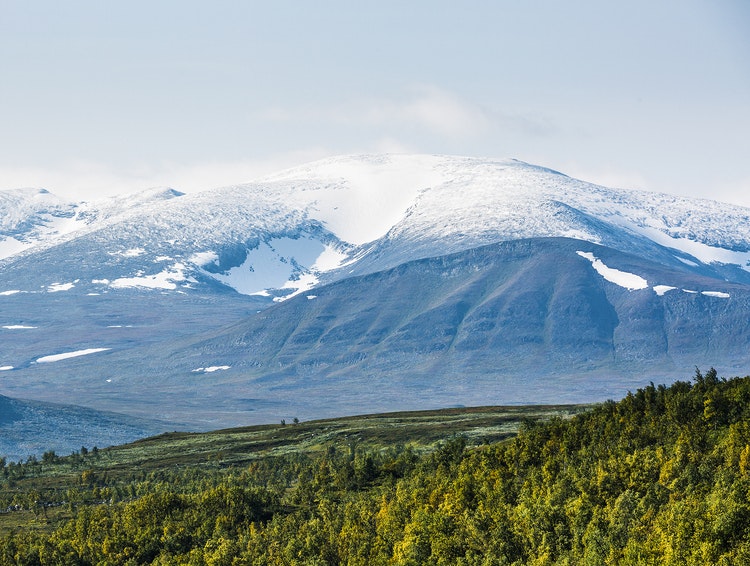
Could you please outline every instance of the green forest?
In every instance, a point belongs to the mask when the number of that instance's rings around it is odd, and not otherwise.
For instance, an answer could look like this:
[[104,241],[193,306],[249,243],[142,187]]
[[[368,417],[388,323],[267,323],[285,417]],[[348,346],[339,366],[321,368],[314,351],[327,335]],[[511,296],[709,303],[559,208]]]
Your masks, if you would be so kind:
[[[393,435],[393,426],[379,436],[376,426],[367,433],[316,437],[315,449],[284,449],[284,434],[314,434],[304,423],[274,427],[274,446],[260,457],[231,458],[244,442],[239,435],[234,449],[210,450],[200,456],[200,466],[179,459],[179,449],[164,452],[168,465],[157,465],[158,442],[187,442],[188,436],[168,435],[147,441],[157,448],[136,462],[119,461],[118,450],[84,449],[63,459],[51,452],[22,463],[0,462],[0,563],[4,565],[91,565],[148,564],[171,565],[457,565],[750,564],[750,377],[721,379],[713,369],[669,386],[651,384],[621,399],[584,408],[516,415],[517,433],[501,432],[502,415],[483,415],[483,431],[457,435],[455,426],[434,426],[429,431],[444,434],[437,442],[417,444]],[[137,442],[130,450],[144,450]]]

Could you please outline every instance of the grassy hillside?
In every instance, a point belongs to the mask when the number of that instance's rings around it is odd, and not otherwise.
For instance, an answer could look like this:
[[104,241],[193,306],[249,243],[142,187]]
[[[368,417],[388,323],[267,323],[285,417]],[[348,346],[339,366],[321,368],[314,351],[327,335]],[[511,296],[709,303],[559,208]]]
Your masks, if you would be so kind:
[[[87,447],[65,458],[50,451],[38,460],[31,459],[21,463],[6,462],[0,478],[0,536],[19,530],[51,531],[62,521],[70,519],[83,505],[97,505],[113,492],[129,493],[133,484],[151,477],[165,477],[190,470],[194,474],[207,476],[231,474],[258,460],[292,455],[314,457],[337,447],[341,450],[378,451],[400,446],[419,453],[433,450],[442,441],[456,435],[463,435],[471,445],[499,441],[515,434],[522,422],[557,417],[567,418],[586,409],[580,405],[546,406],[482,407],[356,416],[307,422],[266,425],[198,433],[172,432],[148,438],[129,444],[102,449]],[[76,500],[71,506],[71,494]]]
[[168,435],[107,451],[93,450],[60,461],[48,453],[41,462],[7,467],[2,497],[16,497],[0,538],[0,564],[318,565],[381,566],[452,565],[658,565],[750,564],[750,377],[723,380],[713,370],[667,387],[650,384],[618,402],[607,402],[579,412],[572,407],[458,410],[425,414],[385,415],[196,435]]

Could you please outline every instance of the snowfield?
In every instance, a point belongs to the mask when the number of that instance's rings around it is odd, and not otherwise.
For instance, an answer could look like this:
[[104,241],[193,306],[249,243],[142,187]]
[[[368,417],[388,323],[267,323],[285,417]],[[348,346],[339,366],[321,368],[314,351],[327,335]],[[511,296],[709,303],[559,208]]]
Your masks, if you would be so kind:
[[655,285],[653,288],[654,292],[659,296],[662,296],[669,291],[677,289],[676,288],[676,287],[665,285]]
[[231,369],[231,366],[225,365],[220,366],[213,366],[197,368],[191,371],[198,373],[212,373],[218,371],[222,371],[226,370]]
[[578,255],[590,261],[593,267],[604,279],[629,290],[629,291],[645,289],[649,287],[647,280],[637,275],[608,267],[591,253],[587,252],[577,251]]
[[35,359],[36,363],[51,363],[71,358],[79,357],[110,350],[110,348],[91,348],[87,349],[45,356]]
[[[594,269],[606,280],[630,291],[646,289],[649,287],[647,280],[635,274],[630,273],[611,268],[606,265],[593,254],[589,252],[577,251],[578,255],[590,261]],[[676,287],[667,285],[654,285],[653,290],[658,296],[662,296],[669,291],[677,289]],[[730,294],[722,291],[701,291],[702,295],[718,298],[730,298]],[[683,289],[684,292],[693,293],[697,293],[697,291],[690,291]]]
[[180,263],[175,263],[170,269],[166,269],[159,273],[147,276],[143,275],[134,277],[125,277],[116,279],[108,284],[112,288],[137,288],[158,289],[173,290],[177,288],[177,284],[189,280],[185,273],[185,265]]
[[[182,292],[210,278],[243,294],[272,297],[278,302],[338,279],[393,267],[406,261],[447,254],[494,242],[537,237],[570,237],[608,246],[653,245],[673,250],[674,260],[698,269],[705,265],[734,265],[750,273],[750,210],[738,206],[655,193],[606,188],[574,179],[555,171],[511,159],[487,159],[432,155],[357,155],[328,158],[246,183],[186,195],[164,187],[94,202],[70,203],[38,188],[0,192],[0,257],[10,264],[58,247],[66,252],[59,259],[88,268],[75,277],[118,288]],[[639,279],[609,272],[609,276],[634,290],[645,287]],[[72,289],[71,284],[57,279],[45,283],[50,293]]]

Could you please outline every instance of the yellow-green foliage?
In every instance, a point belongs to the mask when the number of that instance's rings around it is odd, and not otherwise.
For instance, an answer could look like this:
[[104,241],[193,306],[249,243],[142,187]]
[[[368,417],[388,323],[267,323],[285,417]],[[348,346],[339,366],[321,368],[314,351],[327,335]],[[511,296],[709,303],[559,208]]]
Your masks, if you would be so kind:
[[[362,450],[353,445],[313,457],[298,454],[262,459],[240,470],[172,470],[109,485],[100,477],[81,478],[79,503],[67,503],[70,517],[52,532],[25,530],[0,539],[0,564],[30,564],[359,565],[656,564],[750,564],[750,377],[720,380],[712,369],[704,375],[697,371],[694,382],[679,382],[669,387],[650,385],[616,403],[608,402],[571,419],[526,424],[516,438],[470,448],[463,437],[453,437],[428,455],[406,449]],[[93,486],[98,487],[100,501],[91,500]]]

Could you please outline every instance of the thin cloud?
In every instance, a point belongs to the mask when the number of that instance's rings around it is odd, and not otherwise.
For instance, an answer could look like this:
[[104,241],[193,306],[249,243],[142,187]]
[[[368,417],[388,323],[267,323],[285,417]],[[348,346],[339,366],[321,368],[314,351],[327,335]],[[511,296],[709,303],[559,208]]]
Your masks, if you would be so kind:
[[212,161],[187,165],[178,163],[165,163],[124,169],[93,162],[75,162],[56,168],[26,168],[0,167],[0,190],[28,187],[44,188],[61,197],[73,200],[92,200],[113,195],[132,193],[158,186],[171,187],[181,191],[192,192],[251,181],[282,169],[331,155],[331,151],[320,148],[308,148],[302,150],[283,153],[256,160],[224,161]]
[[533,138],[547,137],[560,133],[560,129],[551,117],[537,114],[503,112],[499,111],[491,112],[491,117],[496,127],[507,133],[514,135],[522,135]]
[[414,122],[435,133],[448,137],[452,136],[471,137],[485,132],[490,127],[490,121],[486,113],[480,108],[467,102],[452,94],[433,86],[420,88],[415,98],[399,107],[395,108],[394,116],[398,119]]
[[712,199],[737,204],[750,208],[750,177],[743,180],[739,180],[733,183],[721,184],[712,191],[713,195]]
[[394,133],[407,129],[422,131],[427,134],[448,137],[472,137],[484,134],[491,126],[491,118],[488,112],[450,92],[432,85],[424,85],[409,89],[406,96],[395,98],[370,98],[351,100],[335,106],[309,106],[296,108],[270,107],[257,113],[256,119],[266,122],[303,125],[327,123],[342,127],[371,129],[379,137],[395,137]]
[[[657,190],[649,186],[646,178],[639,172],[634,170],[630,171],[621,170],[613,167],[599,167],[583,164],[576,162],[569,162],[559,167],[561,172],[577,179],[607,187],[613,188],[643,190]],[[555,167],[548,163],[540,163],[540,164]]]

